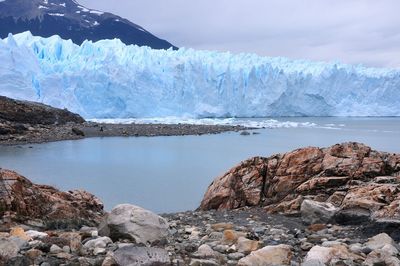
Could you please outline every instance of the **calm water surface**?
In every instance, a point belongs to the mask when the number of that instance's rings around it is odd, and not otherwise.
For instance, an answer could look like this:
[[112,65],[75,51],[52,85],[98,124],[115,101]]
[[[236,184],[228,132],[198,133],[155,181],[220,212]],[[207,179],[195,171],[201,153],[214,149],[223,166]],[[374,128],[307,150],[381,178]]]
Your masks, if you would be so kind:
[[49,184],[63,190],[82,188],[100,197],[108,210],[118,203],[133,203],[157,212],[169,212],[193,209],[197,207],[209,183],[216,177],[246,158],[257,155],[266,156],[306,146],[326,146],[345,141],[358,141],[368,144],[375,149],[392,152],[400,152],[400,118],[289,118],[284,120],[316,123],[318,127],[306,128],[281,128],[256,130],[261,134],[246,136],[242,136],[235,132],[214,135],[196,136],[149,137],[127,137],[95,138],[73,141],[66,141],[35,145],[0,147],[0,167],[15,170],[38,183]]

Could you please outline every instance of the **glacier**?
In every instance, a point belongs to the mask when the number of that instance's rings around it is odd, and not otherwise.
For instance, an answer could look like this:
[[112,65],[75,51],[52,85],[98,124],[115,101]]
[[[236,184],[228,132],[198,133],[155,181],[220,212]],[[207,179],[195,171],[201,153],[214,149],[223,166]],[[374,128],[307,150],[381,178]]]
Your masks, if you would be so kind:
[[210,118],[243,117],[305,116],[400,116],[400,69],[371,68],[344,64],[336,62],[315,62],[304,60],[294,60],[278,57],[263,57],[252,54],[232,54],[228,52],[198,51],[192,49],[166,50],[153,50],[148,47],[128,46],[117,39],[94,42],[86,41],[80,46],[56,36],[45,38],[33,36],[29,31],[0,39],[0,95],[20,99],[40,102],[61,108],[66,108],[87,118],[139,118],[162,117]]

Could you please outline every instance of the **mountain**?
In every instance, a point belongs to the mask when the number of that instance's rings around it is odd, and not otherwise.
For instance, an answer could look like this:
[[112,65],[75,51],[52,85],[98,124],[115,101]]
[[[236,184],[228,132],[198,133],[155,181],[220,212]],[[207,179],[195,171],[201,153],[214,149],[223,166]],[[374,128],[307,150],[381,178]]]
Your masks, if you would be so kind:
[[61,108],[66,108],[87,118],[115,118],[183,116],[188,117],[254,117],[277,116],[400,116],[400,69],[370,68],[336,63],[316,62],[275,57],[262,57],[252,54],[234,54],[190,49],[168,50],[155,50],[148,47],[127,46],[117,39],[94,42],[85,42],[79,46],[56,36],[48,38],[35,37],[28,32],[0,40],[0,94],[14,98],[40,102]]
[[80,44],[86,39],[94,41],[105,39],[112,39],[117,38],[126,44],[135,44],[141,46],[148,46],[154,49],[167,49],[171,47],[176,48],[175,46],[164,40],[158,38],[139,26],[125,19],[110,13],[102,12],[84,7],[74,0],[0,0],[0,37],[3,38],[7,37],[9,33],[13,34],[28,31],[37,36],[48,37],[54,35],[58,35],[65,39],[71,39],[75,44]]

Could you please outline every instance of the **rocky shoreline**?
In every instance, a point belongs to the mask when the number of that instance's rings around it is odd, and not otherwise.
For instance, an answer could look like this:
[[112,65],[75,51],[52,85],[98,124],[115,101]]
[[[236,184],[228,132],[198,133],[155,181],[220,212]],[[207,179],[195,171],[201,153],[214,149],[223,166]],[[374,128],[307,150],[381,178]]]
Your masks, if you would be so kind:
[[[3,265],[197,265],[345,265],[398,265],[398,244],[386,233],[371,235],[365,234],[362,227],[351,225],[317,224],[305,227],[299,217],[289,217],[275,214],[269,215],[256,208],[244,208],[239,210],[186,212],[161,215],[169,225],[165,232],[157,234],[159,241],[151,244],[137,243],[132,239],[115,239],[114,235],[103,236],[102,228],[83,226],[74,230],[33,230],[28,227],[14,227],[8,232],[1,233],[0,247],[7,245],[15,247],[10,251],[4,250],[0,252],[3,256]],[[261,255],[260,259],[255,259],[250,255],[269,247],[275,247],[272,251]],[[317,252],[319,261],[328,262],[320,264],[306,259]],[[372,264],[383,260],[387,262],[393,261],[395,264]],[[278,255],[278,262],[270,261]]]
[[[244,161],[213,182],[206,193],[199,210],[158,215],[134,205],[126,204],[117,205],[107,214],[99,199],[85,191],[73,191],[61,192],[49,186],[34,184],[27,179],[12,171],[1,169],[0,174],[0,213],[1,217],[0,236],[0,265],[233,265],[388,265],[400,265],[400,215],[399,195],[400,187],[400,155],[374,151],[361,143],[345,143],[322,149],[309,147],[265,158],[258,157]],[[281,181],[285,181],[283,186],[276,185]],[[344,179],[350,175],[351,180]]]
[[112,124],[88,122],[78,115],[68,111],[33,102],[14,100],[0,95],[0,145],[18,145],[36,143],[41,143],[54,141],[82,139],[89,137],[103,137],[122,136],[127,137],[132,136],[136,137],[143,136],[147,137],[158,136],[173,136],[192,135],[215,134],[231,131],[242,131],[251,129],[240,126],[216,125],[167,124]]
[[396,154],[376,151],[363,144],[354,142],[337,144],[327,148],[309,147],[299,149],[283,154],[278,154],[268,157],[254,157],[244,161],[220,177],[216,178],[208,188],[199,208],[204,210],[215,209],[234,209],[246,206],[262,206],[267,212],[274,213],[295,214],[300,212],[305,200],[321,202],[320,209],[325,208],[326,221],[336,218],[340,220],[375,221],[382,219],[400,219],[400,192],[399,188],[400,178],[400,154]]
[[0,145],[19,145],[49,142],[67,140],[75,140],[94,137],[143,137],[166,136],[202,135],[209,134],[216,134],[233,131],[236,132],[247,132],[250,128],[239,126],[213,125],[172,124],[111,124],[86,122],[81,124],[70,123],[63,125],[23,125],[24,129],[23,133],[0,134]]

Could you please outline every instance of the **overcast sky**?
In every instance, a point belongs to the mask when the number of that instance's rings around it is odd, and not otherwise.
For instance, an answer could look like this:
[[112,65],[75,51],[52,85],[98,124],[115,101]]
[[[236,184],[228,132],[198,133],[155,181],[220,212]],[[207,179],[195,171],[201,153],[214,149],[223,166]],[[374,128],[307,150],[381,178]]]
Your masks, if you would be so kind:
[[368,66],[389,67],[400,68],[400,0],[394,0],[210,0],[77,0],[87,7],[110,12],[124,17],[141,26],[155,35],[168,41],[179,47],[188,47],[200,49],[240,52],[250,52],[268,56],[283,56],[291,58],[299,58],[328,61],[334,60],[349,63],[361,63]]

